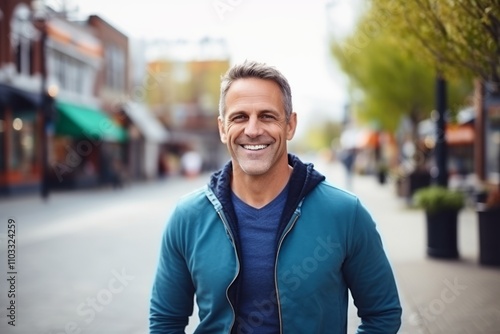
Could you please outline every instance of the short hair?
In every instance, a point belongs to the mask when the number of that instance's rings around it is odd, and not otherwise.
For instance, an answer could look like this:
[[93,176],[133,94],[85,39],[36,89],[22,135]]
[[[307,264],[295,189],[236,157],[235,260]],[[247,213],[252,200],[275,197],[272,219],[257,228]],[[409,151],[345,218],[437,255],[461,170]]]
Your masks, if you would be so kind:
[[291,88],[287,80],[283,74],[275,68],[264,63],[260,63],[255,61],[251,61],[245,60],[243,63],[232,66],[221,78],[221,90],[219,104],[219,116],[224,117],[226,105],[225,101],[227,93],[233,82],[239,79],[252,78],[256,78],[266,80],[270,80],[276,83],[279,87],[281,91],[286,120],[289,121],[293,109],[292,104]]

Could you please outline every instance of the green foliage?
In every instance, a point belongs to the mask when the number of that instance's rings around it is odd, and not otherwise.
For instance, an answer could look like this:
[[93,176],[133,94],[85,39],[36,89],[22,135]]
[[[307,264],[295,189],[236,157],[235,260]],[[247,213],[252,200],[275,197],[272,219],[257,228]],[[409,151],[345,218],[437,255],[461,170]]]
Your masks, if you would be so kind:
[[[401,117],[408,116],[415,122],[427,118],[435,105],[435,79],[438,69],[416,56],[423,47],[413,44],[414,49],[400,36],[392,32],[390,24],[397,12],[392,9],[389,10],[371,7],[361,19],[355,31],[343,41],[337,41],[332,46],[332,53],[338,62],[341,68],[349,76],[352,93],[353,107],[361,118],[367,121],[377,121],[383,130],[394,131],[400,123]],[[464,105],[465,97],[472,91],[470,80],[449,81],[449,104],[451,108],[456,110]]]
[[370,0],[374,12],[386,13],[390,11],[391,15],[386,15],[386,27],[396,39],[400,40],[403,46],[409,50],[413,50],[414,56],[422,59],[432,66],[438,68],[446,77],[469,76],[480,77],[486,80],[498,82],[500,77],[500,0]]
[[463,208],[465,203],[465,199],[463,193],[450,190],[444,187],[436,186],[431,186],[417,190],[413,196],[414,203],[419,207],[430,213],[434,213],[442,211],[453,210],[459,210]]
[[325,120],[320,124],[313,125],[309,127],[307,132],[305,135],[305,139],[301,142],[300,149],[306,151],[308,150],[319,151],[323,149],[327,149],[331,147],[332,141],[340,137],[341,129],[341,124],[330,121]]

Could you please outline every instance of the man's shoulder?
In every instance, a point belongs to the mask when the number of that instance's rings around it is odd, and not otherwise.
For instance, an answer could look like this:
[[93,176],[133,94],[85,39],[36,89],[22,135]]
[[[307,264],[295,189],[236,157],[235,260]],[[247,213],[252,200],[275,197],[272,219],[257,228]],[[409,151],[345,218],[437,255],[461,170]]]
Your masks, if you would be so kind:
[[181,196],[177,201],[174,214],[191,215],[199,215],[202,211],[212,207],[206,195],[207,187],[201,187],[194,190]]
[[190,192],[185,194],[180,197],[177,203],[177,207],[189,207],[193,208],[199,205],[204,204],[207,202],[206,194],[207,188],[207,186],[203,186],[196,189]]
[[322,197],[328,201],[334,200],[339,201],[344,201],[352,203],[356,203],[358,201],[358,197],[354,194],[348,191],[333,184],[326,180],[324,180],[318,184],[315,190],[314,195]]

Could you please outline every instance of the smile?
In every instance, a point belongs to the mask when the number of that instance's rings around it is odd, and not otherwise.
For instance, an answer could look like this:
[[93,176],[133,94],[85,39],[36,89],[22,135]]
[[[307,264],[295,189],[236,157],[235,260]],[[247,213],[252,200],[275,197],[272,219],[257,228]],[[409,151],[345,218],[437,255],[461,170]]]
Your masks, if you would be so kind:
[[270,145],[242,145],[242,147],[248,150],[255,151],[262,150],[268,147]]

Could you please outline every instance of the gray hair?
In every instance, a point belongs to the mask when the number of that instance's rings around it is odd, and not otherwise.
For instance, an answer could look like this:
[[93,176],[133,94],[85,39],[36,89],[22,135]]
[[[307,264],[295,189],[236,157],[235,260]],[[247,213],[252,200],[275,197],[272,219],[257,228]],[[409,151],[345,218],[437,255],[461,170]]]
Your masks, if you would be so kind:
[[228,70],[221,80],[221,91],[219,103],[219,113],[222,118],[224,115],[226,106],[225,101],[227,93],[233,82],[239,79],[251,78],[255,78],[274,81],[279,87],[281,91],[284,109],[287,122],[288,122],[292,113],[292,99],[290,86],[283,74],[276,69],[264,63],[260,63],[253,61],[247,61],[235,65]]

